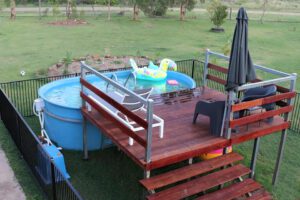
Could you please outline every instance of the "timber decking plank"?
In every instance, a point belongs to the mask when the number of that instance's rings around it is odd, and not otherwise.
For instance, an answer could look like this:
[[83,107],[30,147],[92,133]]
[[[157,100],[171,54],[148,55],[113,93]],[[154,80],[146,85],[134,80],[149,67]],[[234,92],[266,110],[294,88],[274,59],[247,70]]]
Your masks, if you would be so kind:
[[225,200],[231,200],[239,197],[253,191],[257,190],[262,187],[259,183],[256,182],[252,179],[246,179],[241,182],[233,184],[227,187],[220,190],[214,191],[216,192],[209,193],[200,197],[195,199],[196,200],[216,200],[220,199]]
[[296,93],[294,92],[289,92],[285,93],[277,94],[276,95],[263,98],[243,102],[232,105],[232,112],[234,112],[247,109],[252,107],[265,105],[266,104],[274,103],[281,100],[294,98],[296,95]]
[[146,197],[149,200],[177,200],[185,198],[196,194],[200,192],[205,191],[216,186],[220,185],[238,178],[239,177],[249,174],[251,170],[243,165],[240,164],[238,165],[221,170],[214,173],[209,174],[205,176],[196,178],[188,182],[180,184],[176,186],[162,191]]
[[260,137],[276,132],[278,132],[282,130],[287,129],[289,128],[290,124],[289,122],[284,122],[282,118],[280,121],[280,117],[275,118],[274,116],[274,120],[276,123],[273,122],[272,124],[279,124],[277,125],[268,126],[265,129],[263,125],[262,128],[258,128],[255,130],[249,131],[245,133],[238,134],[233,134],[231,139],[232,143],[233,144],[237,144]]
[[260,189],[260,190],[252,194],[252,196],[247,198],[246,200],[271,200],[273,199],[269,192],[268,192],[264,189]]
[[236,153],[231,153],[216,158],[190,165],[175,170],[169,171],[169,172],[146,179],[140,180],[140,183],[148,190],[154,190],[186,179],[199,175],[230,164],[239,161],[243,160],[242,156]]
[[230,128],[234,128],[237,126],[246,125],[250,123],[256,122],[261,120],[276,116],[281,115],[281,114],[290,112],[293,110],[293,106],[286,106],[278,109],[264,112],[260,113],[258,113],[247,116],[230,121]]

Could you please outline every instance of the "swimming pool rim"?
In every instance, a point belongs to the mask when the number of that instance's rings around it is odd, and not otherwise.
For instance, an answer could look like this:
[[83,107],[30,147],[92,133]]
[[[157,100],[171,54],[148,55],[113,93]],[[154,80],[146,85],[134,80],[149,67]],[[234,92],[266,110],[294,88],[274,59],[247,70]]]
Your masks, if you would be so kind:
[[[72,109],[76,110],[81,108],[80,107],[68,106],[62,105],[52,101],[48,100],[48,99],[45,95],[47,94],[48,90],[52,89],[54,87],[59,86],[63,84],[71,84],[75,82],[79,82],[80,78],[80,76],[76,77],[68,78],[58,80],[48,83],[44,85],[38,89],[38,96],[48,103],[53,104],[56,106],[64,108]],[[196,87],[196,83],[194,79],[191,77],[183,73],[179,72],[172,71],[168,71],[168,73],[172,74],[176,73],[180,74],[180,76],[186,80],[188,80],[189,89],[195,88]],[[123,71],[106,72],[102,74],[106,74],[104,75],[109,76],[116,73],[129,73],[133,71],[131,70],[121,70]],[[97,78],[96,75],[90,74],[92,75],[88,75],[85,77],[89,80]],[[167,93],[169,92],[164,92]]]

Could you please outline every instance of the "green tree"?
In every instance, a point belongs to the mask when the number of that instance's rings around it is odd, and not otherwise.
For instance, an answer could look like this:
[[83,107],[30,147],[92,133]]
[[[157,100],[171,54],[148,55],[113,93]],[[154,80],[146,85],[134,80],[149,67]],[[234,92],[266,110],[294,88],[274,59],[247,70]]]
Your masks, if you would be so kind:
[[197,0],[174,0],[170,1],[170,3],[172,6],[176,5],[174,6],[179,6],[180,8],[180,20],[184,20],[186,15],[186,10],[191,11],[195,6],[197,2],[195,1]]
[[215,25],[217,29],[221,29],[221,25],[225,22],[225,18],[227,17],[227,6],[223,5],[220,1],[221,0],[214,0],[208,5],[207,10],[209,14],[210,19],[214,25]]
[[170,1],[164,0],[138,0],[137,3],[137,4],[139,7],[145,14],[146,15],[150,17],[159,16],[163,16],[165,15],[168,8],[169,2]]
[[111,6],[118,4],[118,0],[97,0],[97,4],[98,3],[102,5],[106,5],[108,9],[108,21],[112,20],[111,19]]
[[51,0],[52,8],[52,13],[56,20],[57,22],[57,17],[60,15],[59,4],[57,0],[53,0],[52,2]]

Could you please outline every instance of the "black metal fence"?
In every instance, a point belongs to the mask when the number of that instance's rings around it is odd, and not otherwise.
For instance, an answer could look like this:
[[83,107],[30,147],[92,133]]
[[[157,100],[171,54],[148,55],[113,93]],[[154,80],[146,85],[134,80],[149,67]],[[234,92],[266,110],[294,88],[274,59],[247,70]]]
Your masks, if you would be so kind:
[[24,118],[19,112],[1,88],[0,91],[0,113],[1,119],[9,132],[15,143],[17,147],[22,154],[24,159],[40,184],[46,195],[50,199],[61,199],[80,200],[82,199],[78,192],[76,191],[67,179],[65,179],[60,170],[56,166],[52,160],[44,150],[39,140],[27,123]]
[[[0,112],[1,118],[12,137],[18,148],[23,155],[30,168],[40,184],[48,198],[57,199],[82,199],[78,192],[74,189],[70,182],[64,178],[62,174],[49,157],[42,150],[39,140],[23,117],[33,116],[32,105],[33,101],[38,97],[38,90],[42,85],[55,80],[79,76],[79,72],[74,74],[48,77],[19,81],[0,83]],[[186,74],[192,77],[196,82],[197,86],[201,86],[203,83],[203,76],[204,62],[197,60],[190,59],[186,60],[177,61],[178,71]],[[293,120],[290,128],[294,131],[300,132],[300,126],[299,122],[300,116],[300,102],[299,98],[300,94],[298,93],[295,100],[295,108],[292,116]],[[221,91],[224,91],[224,86],[213,81],[208,81],[208,87]],[[210,71],[209,73],[226,80],[225,74],[215,71]],[[117,70],[126,70],[129,68],[124,68],[122,69],[114,69]],[[101,72],[109,71],[110,72],[115,70],[106,70]]]
[[291,117],[292,121],[290,129],[296,132],[300,132],[300,93],[297,92],[297,94],[294,100],[295,100],[294,105],[294,109]]

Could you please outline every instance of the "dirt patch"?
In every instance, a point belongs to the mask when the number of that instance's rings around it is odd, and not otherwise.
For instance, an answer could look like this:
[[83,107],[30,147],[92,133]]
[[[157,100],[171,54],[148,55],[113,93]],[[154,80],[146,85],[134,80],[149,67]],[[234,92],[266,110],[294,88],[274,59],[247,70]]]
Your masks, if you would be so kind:
[[88,56],[75,59],[70,64],[66,66],[63,62],[60,62],[50,67],[47,74],[49,76],[55,76],[59,75],[75,73],[79,73],[80,71],[80,61],[84,61],[89,65],[98,70],[118,69],[128,67],[130,67],[129,63],[129,59],[132,58],[135,60],[138,65],[147,65],[149,62],[149,58],[145,56],[139,56],[141,57],[133,56],[107,56],[101,57],[98,55],[88,55]]
[[47,23],[50,25],[59,26],[71,26],[84,25],[88,24],[85,20],[79,19],[69,19],[65,20],[52,22]]

